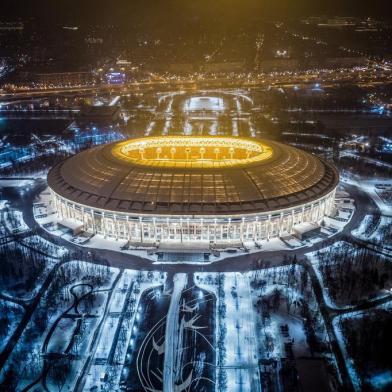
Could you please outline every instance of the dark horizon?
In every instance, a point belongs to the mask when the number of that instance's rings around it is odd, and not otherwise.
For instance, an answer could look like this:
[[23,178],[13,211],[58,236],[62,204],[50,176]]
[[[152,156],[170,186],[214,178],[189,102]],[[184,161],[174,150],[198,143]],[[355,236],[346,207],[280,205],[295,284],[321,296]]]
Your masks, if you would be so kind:
[[352,0],[340,1],[336,0],[320,2],[305,0],[294,1],[290,0],[277,1],[267,0],[219,0],[212,3],[206,0],[188,2],[176,0],[148,0],[140,1],[116,0],[109,2],[86,0],[81,1],[71,0],[61,0],[57,1],[41,0],[27,2],[20,0],[4,0],[0,19],[8,20],[23,18],[37,18],[40,22],[49,24],[62,23],[78,23],[82,24],[97,23],[113,23],[126,24],[134,20],[141,22],[158,22],[164,24],[185,19],[199,20],[204,23],[215,22],[224,24],[233,21],[245,23],[267,18],[283,19],[318,15],[361,16],[377,17],[383,19],[392,19],[392,13],[390,1],[386,0],[360,2]]

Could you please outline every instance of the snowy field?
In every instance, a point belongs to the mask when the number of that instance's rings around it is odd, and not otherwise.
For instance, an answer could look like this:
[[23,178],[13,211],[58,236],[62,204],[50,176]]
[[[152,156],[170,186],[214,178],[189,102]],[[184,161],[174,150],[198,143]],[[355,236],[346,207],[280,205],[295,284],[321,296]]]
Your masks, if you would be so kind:
[[0,182],[0,188],[8,187],[21,188],[31,188],[34,184],[34,180],[32,179],[25,179],[21,180],[19,179],[15,179],[9,178],[11,179],[1,179]]
[[[130,344],[131,336],[134,329],[135,320],[138,321],[142,316],[139,307],[139,302],[142,295],[146,290],[162,285],[165,282],[166,276],[157,272],[151,273],[126,270],[121,277],[117,285],[112,297],[109,308],[108,316],[105,320],[94,357],[94,361],[86,378],[85,383],[84,390],[88,391],[95,387],[100,389],[105,388],[116,388],[119,384],[120,379],[127,348]],[[107,361],[112,351],[114,362]]]
[[[38,253],[33,249],[29,247],[25,247],[16,242],[10,242],[6,247],[1,249],[2,252],[7,261],[2,264],[3,271],[2,278],[0,281],[1,289],[3,293],[15,298],[19,298],[25,300],[31,299],[37,294],[53,267],[57,264],[59,260]],[[19,268],[16,269],[12,262],[13,258],[19,258]]]
[[184,111],[223,111],[225,108],[223,99],[219,97],[202,96],[200,97],[193,97],[186,100],[184,106]]
[[4,217],[4,222],[6,227],[8,231],[15,234],[17,233],[21,233],[25,232],[29,230],[29,228],[25,223],[23,219],[23,215],[21,211],[13,209],[5,212]]
[[371,225],[373,221],[373,215],[365,215],[364,219],[363,219],[358,227],[351,232],[352,235],[358,238],[364,239],[369,238],[366,234],[370,229]]
[[[353,245],[343,241],[340,241],[328,247],[324,248],[317,252],[312,252],[305,254],[305,255],[311,263],[319,281],[323,289],[322,293],[323,293],[325,303],[332,308],[345,308],[349,309],[351,307],[350,305],[344,306],[338,306],[335,302],[330,296],[329,293],[328,288],[325,287],[323,277],[320,271],[320,256],[333,254],[333,252],[346,247],[348,252],[354,252],[355,249]],[[332,265],[334,262],[331,258]]]
[[21,241],[21,243],[37,251],[44,253],[52,258],[60,258],[67,254],[68,250],[65,247],[59,246],[37,235],[33,235],[25,238]]
[[[215,317],[218,362],[223,357],[224,375],[217,369],[218,390],[227,391],[245,390],[254,391],[257,380],[260,383],[256,364],[260,361],[275,362],[276,366],[269,365],[268,371],[274,383],[279,385],[281,381],[280,371],[285,365],[282,359],[292,355],[294,360],[298,358],[322,358],[336,370],[334,358],[328,347],[329,338],[309,279],[303,268],[287,266],[254,271],[246,274],[232,273],[195,273],[195,283],[200,287],[214,293],[218,301]],[[310,327],[319,346],[309,346],[306,328]],[[304,319],[304,303],[308,313]]]
[[24,311],[23,307],[10,301],[5,301],[4,299],[0,299],[0,352],[2,351],[18,325],[23,317]]
[[381,198],[378,193],[380,191],[377,187],[381,181],[384,185],[392,185],[392,180],[384,181],[386,180],[380,181],[379,179],[365,180],[358,181],[352,178],[342,177],[341,181],[358,187],[362,190],[366,192],[373,200],[381,211],[382,215],[387,216],[392,216],[392,205]]
[[[377,307],[376,307],[369,311],[358,311],[342,315],[337,317],[333,320],[333,324],[339,345],[345,358],[346,365],[354,387],[356,392],[360,392],[364,390],[364,381],[368,384],[367,388],[369,388],[369,383],[373,391],[389,391],[392,387],[392,374],[390,369],[377,368],[377,366],[373,361],[371,368],[369,365],[363,364],[363,366],[368,366],[364,373],[368,375],[363,379],[354,359],[358,361],[358,358],[352,358],[349,353],[350,351],[347,346],[348,342],[347,338],[344,333],[343,324],[349,320],[351,324],[362,321],[360,320],[372,312],[375,316],[372,321],[368,321],[365,325],[369,325],[377,320],[376,312],[383,311],[392,315],[392,305],[390,302]],[[379,340],[377,343],[381,345],[384,343]],[[357,349],[356,353],[360,354],[360,350]],[[352,331],[352,326],[349,330]],[[378,331],[372,331],[375,333]]]
[[389,277],[392,271],[392,267],[389,260],[383,256],[357,247],[348,242],[340,241],[330,246],[322,249],[316,252],[307,253],[306,256],[312,264],[317,277],[323,289],[324,300],[329,307],[341,309],[349,309],[356,305],[359,301],[366,300],[375,300],[389,296],[387,289],[390,285],[391,281]]
[[[71,352],[77,355],[70,365],[63,383],[66,389],[72,386],[75,380],[75,376],[81,369],[85,359],[83,355],[89,348],[96,329],[103,314],[104,304],[108,297],[109,290],[119,272],[117,269],[77,261],[73,261],[63,265],[42,298],[30,321],[18,342],[0,375],[0,380],[7,370],[17,367],[20,374],[18,388],[20,389],[41,378],[43,370],[42,353],[54,352],[61,353]],[[54,389],[56,383],[50,371],[45,377],[45,382]],[[59,366],[54,360],[51,366]],[[72,324],[68,319],[72,319]]]
[[260,390],[260,382],[258,368],[258,364],[256,335],[254,319],[255,316],[251,300],[249,280],[245,275],[238,273],[229,273],[221,274],[223,285],[218,288],[219,274],[199,273],[195,275],[195,281],[199,287],[209,291],[214,292],[218,300],[218,304],[215,317],[217,321],[216,339],[218,342],[218,350],[222,350],[217,354],[222,362],[220,366],[224,366],[223,375],[217,371],[217,381],[226,386],[224,390],[231,391],[240,391],[249,390],[256,391]]

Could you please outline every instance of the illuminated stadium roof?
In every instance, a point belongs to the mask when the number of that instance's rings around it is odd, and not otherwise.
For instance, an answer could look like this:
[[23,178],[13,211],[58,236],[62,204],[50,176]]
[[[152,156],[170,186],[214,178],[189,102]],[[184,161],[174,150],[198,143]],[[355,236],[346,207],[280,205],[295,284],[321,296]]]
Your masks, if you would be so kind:
[[53,191],[65,198],[79,204],[100,209],[126,213],[182,215],[226,215],[246,213],[259,213],[287,208],[317,199],[325,195],[335,188],[338,182],[338,173],[333,166],[314,156],[296,148],[271,141],[228,137],[164,136],[129,140],[105,145],[87,150],[67,159],[54,167],[48,174],[48,182]]
[[164,137],[156,137],[128,140],[118,144],[111,150],[115,157],[135,165],[146,166],[152,166],[160,168],[197,168],[201,169],[210,168],[224,168],[244,166],[270,158],[272,154],[272,149],[267,145],[260,142],[256,142],[252,140],[226,137],[189,137],[168,136]]

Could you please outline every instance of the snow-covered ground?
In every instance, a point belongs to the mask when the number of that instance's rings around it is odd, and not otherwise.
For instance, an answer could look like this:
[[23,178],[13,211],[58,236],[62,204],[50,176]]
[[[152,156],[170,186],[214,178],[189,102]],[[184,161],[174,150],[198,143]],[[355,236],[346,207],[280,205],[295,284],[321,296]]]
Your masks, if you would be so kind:
[[175,379],[175,374],[174,370],[178,351],[183,349],[182,347],[178,347],[179,331],[179,314],[181,294],[187,283],[187,275],[182,273],[180,274],[175,274],[173,279],[174,283],[174,286],[169,309],[166,318],[165,341],[165,357],[163,373],[163,390],[172,391]]
[[[156,272],[150,273],[131,270],[125,270],[118,283],[112,297],[109,310],[109,315],[105,321],[99,341],[94,361],[87,376],[84,390],[88,391],[93,387],[104,388],[114,384],[118,387],[128,345],[129,347],[135,320],[141,317],[139,306],[139,302],[142,295],[145,290],[162,285],[165,281],[166,275]],[[117,326],[120,328],[119,332],[120,340],[114,348],[114,355],[115,361],[112,365],[107,363],[107,359],[113,344],[113,339]],[[122,324],[120,325],[119,314],[131,306],[125,303],[128,290],[132,290],[130,294],[130,300],[134,303],[132,312],[125,313]],[[110,374],[110,378],[106,377]]]
[[9,204],[9,200],[3,199],[1,199],[0,202],[0,211],[6,208]]
[[318,252],[328,254],[333,254],[334,250],[339,249],[343,247],[349,247],[353,252],[355,249],[352,245],[344,241],[339,241],[328,247],[324,248],[317,252],[312,252],[305,254],[305,255],[311,263],[315,272],[320,283],[323,288],[322,292],[325,302],[329,307],[339,309],[349,309],[353,306],[349,305],[343,306],[338,306],[330,296],[327,288],[325,287],[324,282],[322,275],[320,271],[320,261],[317,255]]
[[333,216],[326,216],[324,219],[325,229],[331,228],[338,231],[338,232],[342,231],[345,226],[349,223],[354,213],[355,208],[352,203],[347,204],[343,204],[337,203],[336,206],[336,214]]
[[9,234],[7,228],[6,230],[5,224],[4,226],[1,222],[0,224],[0,238],[3,238],[8,237]]
[[[78,296],[83,295],[82,287],[90,285],[94,290],[108,290],[112,284],[119,271],[117,269],[78,261],[73,261],[63,265],[44,295],[7,362],[0,374],[0,380],[9,368],[17,366],[20,374],[18,388],[23,388],[36,379],[42,371],[42,358],[40,354],[48,349],[52,352],[57,348],[63,352],[66,342],[70,343],[75,330],[76,319],[74,319],[72,328],[68,321],[64,322],[63,312],[69,309],[69,315],[73,314],[75,309],[70,308],[74,301],[74,297],[71,293],[73,287],[79,288],[74,293]],[[77,340],[77,344],[72,350],[77,353],[85,353],[90,344],[93,337],[93,332],[102,316],[103,306],[109,291],[98,291],[96,296],[90,304],[90,313],[99,317],[86,318]],[[74,384],[76,374],[82,369],[85,358],[83,354],[75,357],[71,364],[71,376],[66,379],[64,387],[65,391]],[[47,381],[49,386],[53,384],[53,380],[49,377]],[[85,310],[88,303],[79,306]],[[45,342],[51,344],[46,347]],[[52,388],[57,388],[53,385]]]
[[[224,378],[225,390],[230,391],[241,391],[248,390],[256,391],[260,390],[260,382],[258,368],[258,364],[255,317],[254,310],[251,298],[249,280],[248,276],[238,273],[225,273],[223,277],[223,293],[220,295],[218,284],[220,274],[214,273],[196,273],[195,280],[197,286],[214,293],[218,302],[215,315],[216,325],[215,333],[217,342],[222,341],[222,348],[218,343],[217,350],[217,362],[221,356],[223,360],[223,369],[217,369],[216,380],[223,379],[218,375],[222,370],[225,374]],[[216,390],[221,390],[218,385],[219,381]]]
[[108,317],[105,321],[104,325],[95,354],[95,358],[97,361],[104,360],[106,361],[109,356],[112,346],[119,321],[119,317]]
[[[342,322],[346,319],[350,319],[361,318],[368,311],[356,311],[335,317],[333,320],[333,325],[337,339],[339,345],[345,359],[346,366],[352,381],[354,388],[356,392],[360,392],[362,389],[362,385],[361,380],[356,370],[353,359],[348,353],[346,345],[346,339],[343,333],[342,328]],[[391,302],[380,305],[372,309],[385,309],[392,313],[392,303]],[[383,380],[384,383],[388,381],[392,383],[392,377]],[[378,380],[375,378],[374,382]]]
[[[385,233],[390,233],[392,232],[392,216],[381,216],[381,218],[380,222],[375,231],[369,238],[371,240],[384,242],[384,245],[391,246],[392,244],[389,240],[385,238]],[[392,237],[391,233],[390,237]]]
[[56,245],[37,235],[33,235],[25,238],[20,242],[36,250],[44,253],[53,258],[60,258],[67,254],[68,250],[64,247]]
[[36,220],[41,226],[48,223],[57,222],[57,216],[51,197],[51,195],[48,189],[47,189],[38,196],[37,201],[33,205],[33,213]]
[[[331,308],[348,310],[353,308],[356,304],[350,304],[336,303],[329,293],[329,289],[325,285],[324,279],[321,268],[327,264],[332,268],[336,267],[341,263],[340,254],[343,251],[350,255],[351,261],[352,263],[355,259],[358,249],[350,243],[343,241],[339,241],[330,246],[322,249],[317,252],[312,252],[305,254],[305,255],[311,263],[322,288],[322,291],[325,303]],[[373,293],[370,300],[367,295],[365,299],[374,301],[391,295],[385,290],[380,290],[374,294]],[[328,256],[327,263],[320,260],[321,257],[325,257],[326,254]],[[357,298],[354,295],[352,292],[353,298]],[[336,254],[335,258],[332,256]],[[341,296],[337,297],[341,299]]]
[[0,319],[1,323],[0,338],[0,353],[2,351],[21,320],[24,312],[23,308],[19,305],[12,302],[0,299]]
[[22,179],[24,180],[19,179],[15,179],[9,178],[11,179],[1,179],[0,182],[0,188],[6,187],[23,188],[31,188],[34,184],[34,179]]
[[[217,301],[215,318],[216,322],[215,338],[217,342],[224,336],[224,369],[226,386],[221,390],[217,385],[217,390],[233,391],[238,390],[255,390],[252,384],[253,377],[257,377],[255,364],[260,360],[268,361],[274,359],[278,365],[275,375],[278,385],[280,360],[287,356],[285,345],[290,343],[295,357],[307,357],[311,356],[300,306],[301,301],[305,301],[316,317],[314,322],[316,338],[321,342],[328,342],[329,338],[322,319],[315,296],[313,292],[310,279],[307,279],[303,290],[307,293],[305,298],[299,291],[303,270],[299,265],[295,267],[289,266],[271,268],[250,272],[243,275],[238,273],[195,273],[195,280],[196,285],[215,294]],[[269,316],[265,316],[259,307],[259,301],[275,295],[277,289],[280,293],[280,302],[277,308],[268,312]],[[336,368],[336,363],[331,353],[327,352],[324,358]],[[223,282],[224,294],[220,296],[219,281]],[[282,333],[281,326],[288,326],[288,335]],[[222,302],[226,306],[221,315],[219,310]],[[219,358],[220,348],[218,343],[217,348],[217,358]],[[220,380],[218,367],[216,379]],[[219,329],[223,327],[223,335]],[[250,286],[251,281],[254,286]]]
[[[37,294],[53,267],[57,264],[59,260],[43,256],[38,255],[39,257],[35,260],[37,264],[34,264],[32,259],[31,264],[25,265],[24,273],[17,279],[12,276],[7,280],[7,284],[2,289],[3,293],[12,297],[16,297],[25,300],[32,299]],[[39,268],[39,275],[35,277],[34,281],[29,284],[30,289],[26,292],[26,285],[24,279],[28,280],[30,276],[34,274],[34,269]],[[19,243],[12,242],[7,244],[9,248],[28,252],[29,250],[19,245]],[[26,253],[28,257],[32,253]],[[30,251],[34,253],[34,250]],[[30,270],[26,268],[32,268]]]
[[[392,216],[382,216],[378,218],[372,215],[367,214],[361,222],[360,226],[352,231],[352,235],[363,240],[367,240],[371,241],[382,242],[386,245],[392,245],[391,243],[385,242],[385,233],[389,232],[390,234],[392,231]],[[372,221],[377,220],[377,223]],[[374,225],[374,227],[371,226]]]
[[12,233],[21,233],[25,232],[29,230],[29,228],[26,224],[23,219],[23,215],[21,211],[13,209],[6,211],[4,215],[4,220],[7,230]]
[[392,370],[387,370],[385,371],[376,373],[368,380],[371,386],[377,391],[384,391],[391,387],[392,383]]
[[[215,342],[219,342],[219,332],[220,334],[219,321],[221,316],[219,314],[219,310],[222,304],[222,299],[219,294],[218,285],[217,286],[219,274],[217,273],[201,273],[194,273],[193,277],[195,285],[209,292],[213,293],[215,297],[217,302],[217,306],[215,308],[215,312],[214,316],[215,322],[215,330],[214,328],[215,336]],[[220,390],[218,384],[219,386],[219,367],[217,366],[215,369],[215,378],[217,381],[216,391]],[[220,355],[220,351],[224,349],[217,345],[216,350],[216,361],[218,365],[218,360]]]
[[186,100],[184,107],[184,111],[221,111],[225,109],[224,100],[220,97],[200,96],[202,97],[192,97]]
[[367,214],[369,215],[365,215],[364,219],[363,219],[358,227],[353,230],[352,230],[351,234],[355,236],[356,237],[363,239],[366,239],[366,235],[365,234],[369,227],[372,221],[372,217],[374,216]]
[[373,200],[381,211],[382,215],[387,216],[392,216],[392,207],[390,203],[387,203],[378,195],[376,185],[381,183],[387,185],[392,185],[392,180],[382,180],[378,179],[366,180],[361,180],[360,182],[350,177],[342,177],[340,181],[356,186],[367,193]]
[[250,287],[248,278],[240,273],[227,273],[225,276],[224,286],[226,311],[226,328],[227,328],[224,345],[226,350],[226,355],[225,362],[227,378],[227,391],[241,391],[245,390],[260,391],[260,382],[258,368],[258,359],[256,349],[256,337],[254,319],[254,313],[250,293]]

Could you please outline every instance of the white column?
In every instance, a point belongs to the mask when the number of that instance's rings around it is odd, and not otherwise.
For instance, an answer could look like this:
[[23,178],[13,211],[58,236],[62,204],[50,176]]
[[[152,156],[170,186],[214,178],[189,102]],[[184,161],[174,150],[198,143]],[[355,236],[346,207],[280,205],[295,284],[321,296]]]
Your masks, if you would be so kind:
[[59,212],[58,203],[57,197],[51,190],[51,194],[53,203],[53,207],[58,215]]
[[102,226],[104,237],[106,237],[106,223],[105,214],[106,213],[102,212]]
[[269,242],[270,236],[270,232],[271,220],[271,216],[269,213],[268,217],[267,226],[267,239]]
[[279,238],[282,234],[283,230],[282,231],[283,219],[283,212],[280,213],[279,224]]
[[260,230],[259,223],[259,219],[260,218],[256,217],[256,220],[254,228],[253,236],[253,240],[256,241],[258,240],[259,236],[259,228]]
[[91,209],[92,225],[93,232],[95,235],[96,231],[95,218],[94,214],[94,210],[92,209]]
[[334,206],[335,192],[333,194],[329,196],[329,206],[328,211],[329,209],[329,213],[330,215]]
[[83,228],[84,230],[86,229],[85,224],[84,208],[82,205],[81,209],[82,221]]
[[63,207],[62,202],[57,199],[59,198],[55,197],[55,206],[58,217],[62,219],[63,213],[62,209]]
[[154,241],[157,241],[157,236],[156,223],[156,219],[157,218],[153,217],[153,223],[154,237]]
[[119,229],[117,221],[116,214],[113,214],[114,220],[114,225],[115,235],[115,239],[118,240],[118,233]]
[[289,233],[293,232],[292,231],[292,229],[294,225],[295,216],[294,209],[292,210],[291,219],[291,224],[289,228]]

